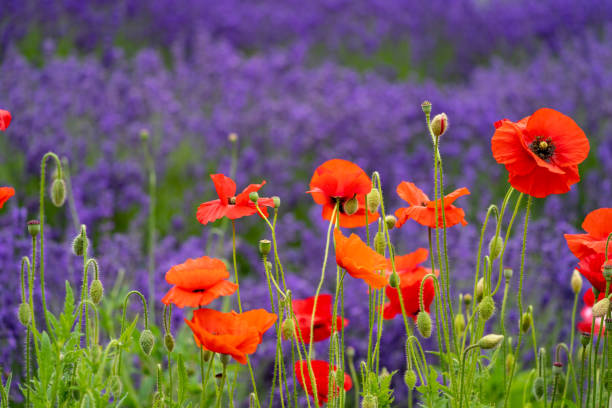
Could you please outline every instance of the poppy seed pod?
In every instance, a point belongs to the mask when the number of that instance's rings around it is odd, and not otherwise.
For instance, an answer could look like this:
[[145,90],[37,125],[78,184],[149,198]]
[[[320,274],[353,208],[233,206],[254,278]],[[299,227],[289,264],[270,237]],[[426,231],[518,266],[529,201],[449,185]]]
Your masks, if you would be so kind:
[[271,241],[266,239],[263,239],[259,241],[259,251],[262,256],[265,257],[270,253],[271,249]]
[[484,297],[478,307],[480,314],[481,317],[486,321],[490,319],[494,314],[496,309],[495,303],[493,299],[489,294],[488,296]]
[[570,282],[572,290],[574,294],[578,294],[581,291],[583,283],[583,280],[578,270],[574,268],[573,274],[572,272],[571,282]]
[[581,344],[584,348],[585,347],[590,343],[591,337],[590,333],[583,332],[581,338]]
[[149,139],[150,135],[149,130],[147,129],[141,129],[139,135],[142,141],[146,141]]
[[367,211],[373,213],[377,211],[380,205],[381,201],[381,197],[379,192],[378,189],[374,188],[369,192],[371,193],[367,194],[366,199]]
[[63,179],[57,177],[53,182],[51,188],[51,200],[53,204],[57,207],[61,207],[64,203],[66,198],[66,185]]
[[411,369],[407,370],[404,375],[404,381],[406,385],[409,389],[414,389],[417,379],[416,373]]
[[503,335],[492,334],[488,334],[481,338],[478,342],[478,346],[483,349],[491,349],[495,347],[499,344],[500,344],[504,337]]
[[466,322],[465,324],[465,319],[463,314],[459,314],[455,316],[454,321],[454,329],[457,333],[462,334],[464,333]]
[[90,286],[89,292],[90,296],[91,299],[94,304],[99,304],[103,296],[104,290],[102,283],[99,279],[94,279],[96,280],[93,280]]
[[397,222],[397,218],[393,215],[387,215],[385,218],[385,222],[388,230],[390,230],[394,228]]
[[256,203],[259,199],[259,194],[255,191],[251,191],[253,192],[249,193],[249,198],[251,202]]
[[377,232],[374,238],[374,247],[377,253],[381,255],[385,255],[386,242],[384,234],[381,232]]
[[274,208],[279,208],[281,204],[281,201],[279,197],[277,196],[273,196],[272,198],[274,206]]
[[531,314],[527,313],[523,313],[521,320],[521,329],[524,334],[528,331],[532,324],[532,319]]
[[431,123],[431,129],[434,136],[439,137],[443,135],[447,131],[448,127],[448,119],[446,113],[436,114]]
[[354,197],[345,201],[342,205],[342,209],[345,214],[350,216],[354,214],[358,211],[359,207],[359,203],[356,197]]
[[421,107],[424,113],[428,114],[431,112],[431,108],[432,106],[431,102],[426,100],[422,102]]
[[22,302],[24,303],[21,303],[18,309],[18,318],[21,324],[26,327],[30,325],[32,314],[31,316],[31,311],[30,307],[28,303]]
[[377,398],[374,395],[368,394],[364,396],[364,397],[361,404],[361,408],[377,408],[378,406]]
[[503,272],[505,280],[510,280],[512,278],[513,274],[513,270],[510,268],[504,268]]
[[553,363],[552,372],[553,375],[559,375],[562,373],[563,365],[562,363],[557,361]]
[[40,222],[37,220],[31,220],[27,222],[27,226],[28,232],[32,238],[34,238],[38,236],[40,232]]
[[604,297],[604,298],[597,302],[592,308],[592,316],[595,317],[601,317],[605,315],[606,315],[610,308],[610,301],[608,297]]
[[295,323],[293,319],[286,319],[283,323],[281,327],[281,332],[283,339],[287,339],[286,340],[295,338],[296,330]]
[[544,395],[545,390],[544,381],[542,377],[537,377],[534,381],[532,391],[533,395],[536,400],[541,400]]
[[489,254],[491,261],[497,259],[500,255],[502,251],[503,247],[503,239],[499,236],[494,236],[490,241],[488,246],[489,250]]
[[146,330],[143,330],[140,336],[139,342],[141,349],[145,355],[150,355],[151,353],[155,343],[155,339],[153,333],[148,329],[144,329]]
[[602,272],[604,277],[607,281],[610,281],[612,278],[612,262],[611,260],[607,260],[604,264],[602,268]]
[[480,278],[477,283],[475,292],[476,298],[477,303],[480,303],[482,301],[484,290],[484,278]]
[[417,321],[416,325],[419,332],[424,338],[430,338],[432,331],[432,321],[430,315],[424,311],[420,311],[417,316]]
[[173,335],[169,332],[165,334],[164,339],[164,344],[168,352],[171,353],[173,350],[175,345],[175,341]]
[[389,285],[393,288],[398,288],[400,284],[400,279],[398,274],[396,273],[398,272],[393,272],[390,277],[389,280]]

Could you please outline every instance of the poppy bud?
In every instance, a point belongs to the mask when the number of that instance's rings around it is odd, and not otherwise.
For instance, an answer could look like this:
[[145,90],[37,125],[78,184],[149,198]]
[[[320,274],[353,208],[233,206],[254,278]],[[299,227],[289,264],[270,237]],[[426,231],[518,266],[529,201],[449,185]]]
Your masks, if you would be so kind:
[[465,294],[463,297],[463,301],[465,306],[467,307],[471,304],[472,300],[472,295],[468,294]]
[[358,211],[359,207],[359,205],[358,201],[356,197],[354,197],[347,200],[343,203],[342,208],[344,213],[349,216],[354,214]]
[[21,303],[18,309],[18,318],[21,324],[26,327],[30,325],[32,314],[31,316],[31,311],[30,307],[28,303],[22,302],[24,303]]
[[72,249],[73,253],[77,256],[83,256],[87,251],[88,246],[89,242],[88,238],[84,237],[82,233],[79,233],[73,240],[72,245]]
[[521,330],[524,334],[528,331],[532,324],[532,319],[531,314],[527,313],[523,313],[521,320]]
[[512,371],[514,366],[515,359],[513,354],[509,353],[508,355],[507,353],[505,364],[506,372],[507,372],[509,376]]
[[442,113],[435,116],[434,117],[431,123],[431,129],[434,136],[439,137],[443,135],[447,131],[448,127],[448,119],[446,113]]
[[483,349],[491,349],[495,347],[503,340],[504,336],[502,335],[492,334],[488,334],[481,338],[478,342],[478,346]]
[[483,297],[484,289],[484,278],[480,278],[477,283],[475,293],[477,302],[480,303]]
[[352,346],[348,346],[346,350],[346,353],[349,358],[353,358],[355,355],[355,350]]
[[28,232],[32,238],[34,238],[38,236],[40,232],[40,222],[37,220],[31,220],[27,222],[27,226]]
[[390,277],[389,280],[389,285],[393,288],[398,288],[400,284],[400,279],[398,274],[396,273],[398,272],[393,272]]
[[611,260],[607,260],[604,264],[602,268],[603,275],[606,280],[606,281],[610,281],[612,278],[612,262]]
[[590,343],[591,337],[590,333],[587,333],[583,332],[582,334],[581,341],[582,346],[585,347]]
[[259,251],[262,256],[265,257],[270,253],[271,249],[271,241],[266,239],[263,239],[259,241]]
[[279,208],[281,204],[281,201],[279,197],[277,196],[273,196],[272,198],[274,206],[274,208]]
[[510,268],[504,268],[503,272],[504,274],[505,279],[510,280],[512,278],[513,274],[513,270]]
[[388,230],[390,230],[394,228],[397,222],[397,218],[393,215],[387,215],[385,218],[385,222]]
[[419,332],[424,338],[430,338],[432,331],[432,321],[430,315],[424,311],[420,311],[417,316],[417,321],[416,325]]
[[99,304],[103,296],[104,290],[102,283],[99,279],[94,279],[96,280],[93,280],[90,286],[89,292],[90,296],[91,299],[94,304]]
[[488,246],[489,250],[489,254],[491,261],[492,261],[498,258],[502,251],[503,247],[503,239],[499,236],[494,236],[490,241]]
[[374,395],[368,394],[364,396],[364,397],[361,404],[361,408],[377,408],[378,406],[377,398]]
[[281,327],[281,332],[283,339],[294,339],[296,334],[296,330],[295,323],[293,319],[286,319],[283,323]]
[[595,317],[601,317],[605,315],[606,315],[610,308],[610,301],[608,297],[604,297],[604,298],[597,302],[592,308],[592,316]]
[[175,341],[173,335],[169,332],[165,334],[164,339],[164,344],[168,352],[171,353],[173,350],[175,345]]
[[424,113],[428,114],[431,112],[431,108],[432,106],[431,102],[426,100],[427,101],[422,102],[421,107]]
[[414,389],[417,379],[416,373],[411,369],[407,370],[404,375],[404,381],[408,388],[410,389]]
[[208,350],[204,350],[203,353],[202,357],[205,362],[211,361],[210,360],[212,356],[212,352]]
[[256,203],[259,199],[259,194],[255,191],[253,191],[249,193],[249,198],[251,202]]
[[574,268],[573,274],[572,272],[571,282],[570,282],[572,290],[574,294],[578,294],[581,290],[583,282],[583,280],[578,270]]
[[462,334],[464,333],[466,322],[465,324],[465,319],[463,314],[459,314],[455,316],[454,323],[454,329],[457,333]]
[[220,354],[219,358],[221,363],[225,366],[229,363],[230,359],[230,355],[226,354]]
[[366,199],[367,209],[370,213],[373,213],[377,211],[379,206],[381,202],[381,197],[379,192],[378,189],[374,188],[367,195]]
[[485,297],[484,297],[482,301],[479,305],[478,307],[480,314],[481,317],[486,321],[490,319],[493,315],[494,314],[496,309],[495,304],[493,298],[489,295]]
[[238,135],[235,133],[233,132],[228,135],[228,141],[232,143],[236,143],[238,139]]
[[537,400],[541,400],[544,395],[545,391],[544,381],[542,377],[537,377],[534,381],[532,390],[534,398]]
[[377,253],[381,254],[379,255],[383,255],[385,254],[386,242],[384,235],[382,232],[377,232],[374,238],[374,247]]
[[147,141],[149,138],[150,134],[148,129],[141,129],[139,135],[142,141]]
[[109,383],[109,390],[116,400],[121,394],[122,392],[122,382],[119,376],[118,375],[114,375],[110,378]]
[[64,180],[60,178],[56,178],[53,183],[51,189],[51,201],[56,207],[60,207],[64,204],[66,196],[66,186]]
[[141,349],[145,355],[150,355],[152,350],[154,346],[155,340],[153,333],[148,329],[144,329],[141,334],[139,341]]

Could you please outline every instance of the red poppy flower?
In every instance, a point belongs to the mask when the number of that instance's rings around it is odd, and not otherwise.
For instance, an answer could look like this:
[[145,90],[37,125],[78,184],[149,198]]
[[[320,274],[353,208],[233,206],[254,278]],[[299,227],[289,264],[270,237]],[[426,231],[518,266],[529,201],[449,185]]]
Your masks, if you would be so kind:
[[[365,196],[372,190],[372,184],[370,179],[364,171],[354,163],[340,159],[332,159],[319,166],[315,171],[310,182],[310,189],[307,193],[311,194],[315,202],[322,205],[322,217],[326,220],[330,221],[335,205],[339,203],[339,226],[349,228],[366,226],[365,219],[366,209]],[[349,199],[357,198],[358,206],[356,213],[349,215],[344,211],[344,205]],[[368,212],[368,222],[370,223],[376,220],[379,216],[378,212],[374,213]]]
[[0,131],[5,131],[9,126],[11,122],[12,118],[11,114],[8,111],[0,109]]
[[4,204],[13,196],[15,195],[15,191],[14,188],[10,187],[0,187],[0,209],[3,208]]
[[[403,181],[397,186],[397,192],[399,196],[410,204],[410,207],[400,208],[395,212],[398,221],[396,225],[397,228],[401,227],[408,219],[412,219],[422,225],[432,228],[436,228],[435,216],[436,208],[438,206],[438,227],[441,228],[445,225],[442,216],[442,206],[441,199],[432,202],[425,193],[417,187],[414,183]],[[453,205],[453,202],[459,197],[470,194],[468,188],[460,188],[445,196],[444,201],[445,224],[447,228],[460,223],[464,226],[467,225],[464,210]]]
[[605,293],[606,283],[603,273],[603,267],[605,260],[605,255],[602,253],[594,253],[581,259],[577,267],[578,271],[589,281],[594,288],[603,293]]
[[[413,252],[402,256],[395,256],[395,262],[396,270],[400,278],[400,287],[404,303],[404,307],[407,315],[415,319],[420,311],[419,296],[420,286],[423,279],[427,274],[431,273],[431,269],[419,265],[428,259],[429,250],[421,248]],[[397,315],[402,313],[401,306],[397,289],[389,286],[386,289],[386,294],[389,301],[384,306],[383,318],[387,319],[392,319]],[[423,302],[425,307],[425,311],[429,312],[431,303],[435,295],[434,285],[432,279],[427,279],[424,285],[423,292]],[[392,266],[389,259],[388,266],[388,274],[390,275],[392,270]]]
[[[222,174],[212,174],[210,176],[215,186],[219,199],[203,203],[199,207],[196,215],[199,222],[205,225],[209,222],[212,222],[224,217],[234,220],[243,217],[252,215],[258,212],[254,203],[250,201],[249,194],[252,192],[257,192],[266,182],[264,181],[260,184],[251,184],[244,189],[241,193],[236,196],[236,184],[232,179]],[[275,206],[271,198],[259,198],[258,204],[263,214],[267,217],[267,211],[266,206],[271,207]]]
[[387,259],[369,247],[355,234],[351,234],[349,238],[345,237],[339,229],[334,229],[334,235],[336,246],[336,261],[339,266],[345,269],[353,278],[362,279],[370,286],[376,289],[380,289],[388,284],[388,278],[379,271],[385,271],[387,264]]
[[[582,228],[588,233],[584,234],[565,234],[564,236],[571,251],[578,258],[582,258],[590,254],[599,253],[605,253],[606,240],[612,231],[612,208],[600,208],[589,213],[582,224]],[[612,255],[612,243],[608,249]]]
[[186,306],[191,307],[197,307],[207,305],[220,296],[227,296],[233,294],[239,286],[225,279],[229,278],[229,274],[224,263],[220,260],[204,256],[197,259],[189,259],[185,262],[181,264],[173,266],[166,274],[166,281],[174,285],[161,300],[166,305],[172,303],[181,308]]
[[[333,323],[333,316],[331,312],[333,299],[331,295],[327,294],[323,294],[318,296],[313,328],[313,342],[317,342],[322,341],[330,337],[333,331],[340,331],[342,327],[348,324],[348,319],[337,316],[335,326]],[[315,296],[310,298],[292,301],[293,310],[296,316],[297,334],[302,336],[300,340],[307,344],[310,343],[310,332]]]
[[495,123],[496,130],[491,141],[493,156],[498,163],[504,164],[509,173],[509,181],[512,186],[519,191],[534,197],[542,198],[552,194],[562,194],[568,192],[571,186],[580,180],[578,165],[585,160],[589,152],[589,142],[581,128],[569,117],[552,109],[545,108],[537,110],[534,114],[515,123],[505,119]]
[[[319,404],[327,402],[330,396],[334,397],[339,395],[340,391],[340,387],[339,384],[333,384],[333,395],[329,389],[329,365],[326,361],[316,360],[312,360],[311,364],[314,375]],[[299,361],[295,363],[294,368],[298,382],[307,393],[314,398],[314,390],[312,389],[307,361]],[[352,381],[349,375],[345,373],[343,387],[345,391],[349,391],[352,387]],[[334,371],[336,367],[332,366]],[[334,381],[336,376],[333,376]]]
[[[583,300],[585,304],[582,308],[580,313],[581,321],[577,323],[577,328],[580,332],[587,333],[591,333],[593,317],[592,312],[592,308],[595,302],[595,297],[591,287],[584,293]],[[597,318],[595,321],[594,333],[598,336],[600,329],[600,325],[601,319]],[[599,293],[598,301],[604,298],[606,293]],[[605,333],[605,326],[604,328],[601,334]]]
[[254,353],[261,342],[263,334],[277,321],[277,315],[261,309],[252,310],[239,314],[233,311],[229,313],[224,313],[211,309],[194,309],[193,319],[185,321],[193,331],[197,345],[209,351],[232,356],[239,363],[246,364],[248,354]]

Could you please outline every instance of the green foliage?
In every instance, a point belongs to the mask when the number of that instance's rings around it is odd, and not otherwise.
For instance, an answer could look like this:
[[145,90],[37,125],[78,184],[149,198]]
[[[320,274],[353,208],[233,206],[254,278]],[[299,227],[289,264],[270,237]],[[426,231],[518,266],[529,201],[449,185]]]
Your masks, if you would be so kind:
[[372,372],[367,373],[367,377],[362,394],[363,396],[370,395],[375,397],[377,401],[377,408],[389,408],[394,400],[393,391],[391,384],[392,378],[398,371],[394,371],[391,373],[384,372],[377,376],[376,373]]

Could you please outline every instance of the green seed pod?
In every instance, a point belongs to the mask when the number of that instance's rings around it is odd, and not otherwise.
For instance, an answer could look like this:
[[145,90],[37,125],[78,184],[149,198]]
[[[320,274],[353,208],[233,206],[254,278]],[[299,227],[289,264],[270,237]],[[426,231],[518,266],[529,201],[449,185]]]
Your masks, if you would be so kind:
[[480,315],[485,321],[489,320],[494,314],[496,309],[495,304],[493,298],[489,295],[485,296],[479,305],[478,308]]
[[465,318],[463,314],[459,314],[455,316],[454,321],[454,331],[461,335],[464,332],[466,323]]
[[582,333],[581,338],[581,343],[583,347],[585,347],[590,343],[591,339],[590,333]]
[[612,261],[609,260],[604,263],[602,270],[603,275],[606,280],[607,281],[608,281],[612,280]]
[[368,394],[364,396],[364,397],[361,404],[361,408],[376,408],[378,407],[378,403],[377,399],[374,395]]
[[253,191],[249,193],[249,198],[251,202],[256,203],[259,199],[259,194],[255,191]]
[[532,319],[531,314],[527,313],[523,313],[521,320],[521,330],[523,333],[527,333],[530,328],[532,324]]
[[552,374],[554,375],[558,375],[562,374],[563,364],[560,362],[554,362],[553,365],[552,370]]
[[342,209],[345,214],[350,216],[354,214],[358,211],[359,207],[359,203],[356,197],[354,197],[345,201],[342,205]]
[[414,389],[417,379],[416,373],[411,369],[407,370],[404,375],[404,381],[408,388],[410,389]]
[[346,353],[349,358],[354,358],[355,354],[355,350],[352,346],[348,346],[346,349]]
[[382,232],[377,232],[374,238],[374,247],[377,253],[383,255],[385,254],[386,242],[384,235]]
[[121,395],[122,391],[122,382],[119,376],[117,375],[113,375],[110,379],[108,384],[108,388],[112,395],[116,398],[117,398]]
[[153,333],[148,329],[144,329],[141,333],[139,341],[141,349],[145,355],[150,355],[151,353],[155,343],[155,339]]
[[537,377],[534,381],[532,390],[534,398],[537,400],[541,400],[544,395],[545,391],[545,387],[543,378],[541,377]]
[[500,255],[502,251],[503,247],[503,239],[499,236],[494,236],[490,241],[488,246],[489,250],[489,256],[491,260],[492,261],[498,258]]
[[432,105],[431,102],[426,100],[427,101],[422,102],[421,107],[423,111],[423,112],[427,114],[431,112]]
[[394,228],[397,222],[397,218],[393,215],[387,215],[385,218],[385,222],[388,230],[390,230]]
[[279,197],[277,196],[273,196],[272,198],[274,206],[274,208],[279,208],[281,204],[281,201]]
[[164,339],[164,344],[168,352],[171,353],[173,350],[175,346],[175,342],[174,338],[172,334],[168,332],[168,333],[165,334]]
[[283,339],[289,340],[290,339],[294,339],[296,336],[296,330],[295,323],[293,319],[286,319],[283,323],[281,327],[281,332]]
[[66,198],[66,186],[64,180],[60,178],[56,178],[53,183],[51,189],[51,200],[53,204],[57,207],[61,207],[64,203]]
[[398,288],[400,285],[400,278],[397,272],[393,272],[390,277],[389,280],[389,285],[393,288]]
[[40,222],[37,220],[31,220],[27,222],[27,226],[28,232],[32,238],[34,238],[38,236],[40,232]]
[[148,141],[149,137],[150,137],[150,133],[148,129],[143,129],[145,128],[141,129],[139,135],[142,141]]
[[419,332],[424,338],[430,338],[432,331],[432,321],[430,315],[424,311],[420,311],[417,316],[417,321],[416,325]]
[[504,268],[503,272],[505,280],[510,280],[512,278],[513,274],[513,270],[510,268]]
[[380,205],[381,201],[381,197],[379,191],[375,188],[374,187],[366,197],[366,202],[367,210],[371,213],[373,213],[377,211]]
[[18,318],[21,324],[26,327],[30,325],[32,316],[30,306],[28,303],[22,302],[24,303],[21,303],[18,309]]
[[492,334],[488,334],[481,338],[478,342],[478,346],[482,349],[490,349],[494,348],[498,345],[500,344],[504,337],[503,335]]
[[89,241],[86,237],[85,240],[80,232],[73,240],[72,245],[72,249],[73,253],[77,256],[82,256],[86,253],[89,243]]
[[266,257],[271,251],[271,241],[266,239],[263,239],[259,241],[259,250],[261,256],[262,254],[262,257]]
[[104,290],[102,283],[99,279],[94,279],[96,280],[93,280],[90,286],[89,292],[90,296],[91,299],[94,304],[99,304],[103,296]]
[[448,119],[446,113],[436,114],[431,123],[431,129],[434,136],[439,137],[443,135],[447,131],[448,127]]

